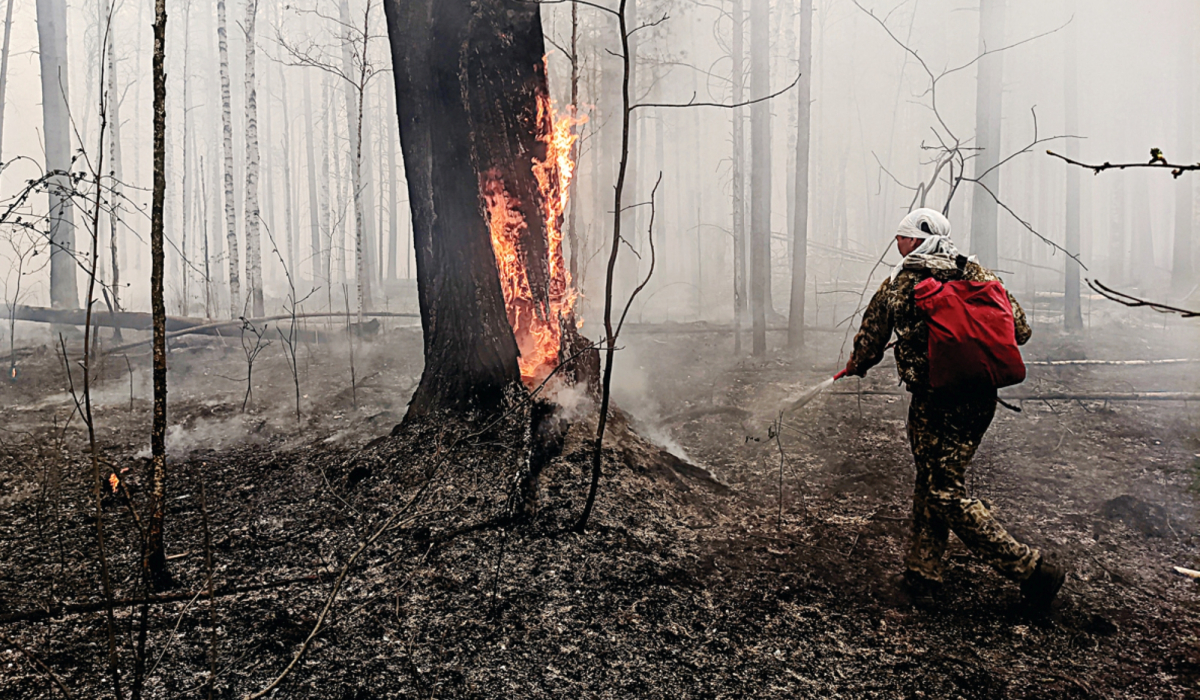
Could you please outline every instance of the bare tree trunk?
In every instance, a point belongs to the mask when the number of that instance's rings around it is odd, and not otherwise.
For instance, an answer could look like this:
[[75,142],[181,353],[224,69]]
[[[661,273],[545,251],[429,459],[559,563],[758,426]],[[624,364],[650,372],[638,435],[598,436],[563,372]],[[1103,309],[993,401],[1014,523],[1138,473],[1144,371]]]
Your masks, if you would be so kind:
[[166,0],[155,0],[153,69],[154,113],[154,168],[151,210],[151,301],[153,320],[153,418],[151,437],[152,470],[152,505],[145,565],[157,586],[164,586],[169,582],[163,537],[165,500],[166,462],[165,438],[167,419],[167,395],[166,316],[163,285],[164,271],[164,207],[166,187],[165,158],[166,79],[165,70]]
[[[742,329],[744,325],[747,300],[747,276],[745,216],[745,145],[743,108],[739,106],[732,109],[732,189],[734,265],[734,290],[735,354],[740,355],[742,351]],[[740,105],[744,100],[744,16],[743,0],[732,0],[732,38],[731,43],[733,104]]]
[[389,111],[385,122],[386,126],[383,135],[387,142],[387,156],[389,219],[389,242],[387,264],[387,279],[392,280],[397,280],[397,263],[399,243],[399,227],[398,222],[402,209],[401,204],[398,199],[398,172],[396,166],[396,141],[398,137],[397,108],[394,104]]
[[799,70],[801,75],[798,86],[797,109],[797,131],[795,164],[792,274],[789,313],[788,345],[795,351],[805,344],[805,301],[807,277],[807,255],[809,200],[809,159],[811,108],[812,0],[800,0]]
[[191,152],[189,148],[189,135],[191,131],[191,109],[189,89],[189,42],[187,38],[190,34],[190,2],[185,2],[184,7],[184,51],[182,85],[183,128],[182,141],[182,170],[180,178],[182,187],[180,230],[181,286],[181,316],[189,316],[189,271],[190,257],[188,232],[192,224],[191,213],[191,191],[189,186],[191,174]]
[[[123,200],[123,170],[121,150],[121,126],[119,90],[117,78],[117,63],[112,32],[109,32],[106,50],[108,91],[109,95],[108,108],[109,131],[108,135],[109,163],[108,169],[111,174],[110,208],[107,213],[109,225],[109,248],[111,277],[108,288],[110,293],[113,311],[121,311],[120,296],[121,284],[120,277],[118,233]],[[118,329],[113,335],[114,340],[121,340],[121,334]]]
[[[753,333],[752,354],[759,357],[766,353],[766,325],[769,306],[768,289],[770,285],[771,182],[770,101],[763,100],[751,105],[751,280],[751,302]],[[769,94],[769,0],[751,0],[751,99],[760,99]]]
[[[361,318],[362,312],[369,310],[371,305],[371,285],[370,256],[367,248],[370,244],[371,232],[368,228],[369,222],[366,182],[363,176],[363,157],[362,144],[364,129],[363,109],[365,97],[366,70],[367,64],[365,60],[360,60],[358,67],[354,65],[352,38],[348,35],[342,38],[343,73],[346,77],[345,96],[347,120],[350,129],[350,160],[352,193],[355,213],[355,251],[357,286],[357,310]],[[339,2],[339,19],[344,26],[349,27],[352,22],[346,0]],[[365,23],[363,36],[368,36],[369,24]],[[369,19],[369,4],[365,18]],[[357,83],[351,81],[357,79]]]
[[309,215],[312,283],[314,288],[324,276],[322,268],[321,221],[319,213],[320,201],[318,197],[318,165],[315,160],[314,139],[313,106],[311,92],[311,76],[305,73],[303,77],[303,89],[305,132],[305,141],[308,193],[308,211]]
[[332,286],[333,282],[332,257],[332,241],[331,200],[330,179],[336,171],[336,166],[331,170],[330,153],[336,154],[336,148],[330,139],[330,123],[333,118],[330,108],[329,79],[326,75],[322,81],[321,106],[322,112],[321,125],[321,168],[319,182],[319,207],[318,216],[321,229],[322,251],[321,264],[327,291],[327,300],[330,306],[328,310],[332,313]]
[[[7,84],[7,75],[12,22],[12,13],[15,0],[8,0],[6,8],[5,23],[2,48],[0,46],[0,147],[2,147],[5,99]],[[0,162],[3,162],[1,157]]]
[[288,106],[288,95],[286,77],[281,68],[279,73],[281,94],[283,126],[281,159],[283,172],[285,198],[284,203],[284,215],[287,251],[284,257],[288,262],[289,274],[298,274],[297,262],[295,253],[296,247],[294,231],[293,208],[293,193],[291,173],[292,154],[290,128],[290,118]]
[[[1177,142],[1175,148],[1186,159],[1196,159],[1193,147],[1196,124],[1194,117],[1195,65],[1197,58],[1195,48],[1195,38],[1200,30],[1200,11],[1194,3],[1187,3],[1182,24],[1190,31],[1180,32],[1180,44],[1178,48],[1179,69],[1177,75],[1176,108]],[[1189,293],[1196,282],[1193,257],[1193,202],[1197,178],[1184,176],[1175,179],[1175,214],[1171,285],[1174,296],[1182,296]]]
[[200,194],[200,223],[203,240],[204,306],[206,319],[213,319],[213,309],[210,248],[207,188],[207,173],[205,168],[203,155],[201,155],[199,164]]
[[[1079,133],[1078,111],[1077,30],[1076,23],[1072,22],[1064,31],[1064,72],[1065,134],[1072,135]],[[1079,255],[1080,248],[1080,168],[1070,167],[1066,172],[1065,248],[1069,253]],[[1080,292],[1080,269],[1075,260],[1064,257],[1065,272],[1064,295],[1064,329],[1068,332],[1081,331],[1083,326]],[[1078,139],[1067,138],[1065,147],[1069,158],[1078,159]],[[1072,12],[1076,3],[1070,2]]]
[[[974,174],[977,178],[997,164],[1000,158],[1003,91],[1003,52],[984,56],[978,61],[976,103],[976,136],[974,145],[981,149],[974,161]],[[978,185],[973,192],[970,248],[983,266],[993,269],[998,266],[998,207],[995,198]],[[980,0],[979,25],[979,53],[1000,48],[1005,36],[1005,0]],[[981,178],[981,183],[996,196],[1000,196],[999,168]]]
[[234,320],[243,314],[237,234],[236,209],[234,198],[234,173],[230,82],[227,34],[226,8],[225,0],[217,0],[219,64],[221,91],[224,167],[224,206],[226,225],[226,242],[229,270],[230,313]]
[[59,173],[48,178],[50,249],[51,303],[56,308],[78,308],[73,206],[69,193],[72,188],[68,172],[72,162],[71,133],[68,98],[67,25],[66,0],[36,0],[42,92],[43,130],[47,170]]
[[[570,63],[571,67],[570,88],[570,100],[571,132],[573,136],[577,136],[578,130],[579,66],[578,41],[578,3],[571,3],[571,26]],[[577,177],[571,181],[570,208],[566,234],[569,259],[569,273],[572,281],[578,280],[579,244],[577,234],[577,213],[579,204],[577,199],[578,181]],[[578,170],[579,145],[578,137],[572,143],[570,158]]]
[[1126,203],[1127,180],[1123,178],[1112,178],[1110,182],[1111,192],[1110,208],[1108,276],[1112,284],[1117,285],[1125,283],[1128,268],[1126,264],[1128,249],[1126,242]]
[[260,162],[258,136],[255,61],[256,63],[255,28],[258,0],[248,0],[244,30],[246,39],[245,85],[246,172],[245,225],[245,238],[247,278],[251,300],[251,312],[254,317],[261,317],[264,313],[263,281],[260,234],[260,216],[258,192]]

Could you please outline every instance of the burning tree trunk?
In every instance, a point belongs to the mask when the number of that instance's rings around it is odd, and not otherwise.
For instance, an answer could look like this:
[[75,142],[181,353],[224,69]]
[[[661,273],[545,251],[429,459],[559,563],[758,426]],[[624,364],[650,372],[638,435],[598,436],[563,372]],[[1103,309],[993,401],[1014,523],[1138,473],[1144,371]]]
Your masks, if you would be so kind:
[[384,3],[392,52],[401,141],[412,213],[426,366],[409,411],[414,416],[437,409],[497,405],[506,389],[523,378],[529,386],[541,381],[556,367],[565,331],[573,333],[571,284],[562,257],[561,220],[573,166],[568,159],[572,140],[569,120],[553,123],[544,60],[545,49],[538,6],[516,0],[388,0]]

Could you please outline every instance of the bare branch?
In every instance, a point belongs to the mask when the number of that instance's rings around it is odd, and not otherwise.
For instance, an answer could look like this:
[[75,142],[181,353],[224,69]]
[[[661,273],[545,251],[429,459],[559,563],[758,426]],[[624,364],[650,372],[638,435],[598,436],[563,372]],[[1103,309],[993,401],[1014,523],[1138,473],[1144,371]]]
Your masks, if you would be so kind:
[[1149,308],[1160,313],[1179,314],[1184,318],[1191,318],[1200,317],[1200,311],[1190,310],[1142,299],[1114,290],[1100,282],[1090,279],[1085,280],[1089,287],[1106,298],[1126,306],[1135,308],[1142,307]]
[[1070,164],[1092,170],[1095,175],[1105,170],[1114,169],[1122,170],[1129,168],[1151,168],[1170,169],[1173,178],[1178,178],[1186,171],[1200,171],[1200,163],[1185,165],[1169,163],[1158,148],[1150,149],[1151,159],[1148,163],[1122,163],[1114,164],[1107,161],[1099,165],[1084,163],[1059,154],[1049,150],[1045,151],[1048,155],[1058,158]]

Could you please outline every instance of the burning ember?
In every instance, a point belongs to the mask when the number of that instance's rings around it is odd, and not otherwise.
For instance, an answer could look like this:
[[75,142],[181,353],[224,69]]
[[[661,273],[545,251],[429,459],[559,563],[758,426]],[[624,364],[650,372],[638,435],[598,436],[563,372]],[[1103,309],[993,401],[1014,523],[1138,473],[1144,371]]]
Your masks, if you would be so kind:
[[[121,484],[121,477],[119,477],[117,473],[112,473],[108,479],[109,483],[114,494],[118,492]],[[122,475],[129,471],[128,466],[120,470]]]
[[541,194],[549,272],[548,309],[536,303],[531,289],[526,263],[522,258],[520,241],[529,231],[517,200],[505,188],[503,181],[494,176],[486,178],[482,186],[482,193],[487,207],[492,245],[498,265],[508,319],[520,351],[519,364],[523,382],[531,389],[541,383],[557,366],[562,332],[560,321],[570,315],[576,296],[563,256],[562,219],[568,203],[570,183],[574,173],[575,164],[572,159],[572,148],[577,137],[572,128],[583,121],[570,115],[555,116],[549,97],[539,97],[537,120],[540,141],[546,145],[546,160],[533,159],[532,168]]

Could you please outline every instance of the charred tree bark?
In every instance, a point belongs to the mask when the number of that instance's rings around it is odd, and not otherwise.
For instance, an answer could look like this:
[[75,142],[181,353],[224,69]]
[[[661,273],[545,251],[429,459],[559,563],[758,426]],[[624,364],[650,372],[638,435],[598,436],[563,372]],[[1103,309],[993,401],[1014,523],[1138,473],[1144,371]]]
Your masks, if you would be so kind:
[[809,156],[811,109],[810,99],[811,87],[811,72],[812,0],[800,0],[800,19],[801,23],[799,44],[800,80],[798,87],[797,139],[796,144],[792,271],[789,318],[788,346],[794,350],[804,347],[805,339],[804,333],[809,202]]
[[480,188],[485,181],[499,182],[524,216],[527,227],[522,254],[537,305],[548,308],[545,232],[530,157],[545,156],[537,137],[537,102],[548,93],[543,58],[545,51],[538,5],[512,0],[384,0],[392,53],[400,134],[412,213],[420,305],[424,335],[425,368],[408,413],[415,417],[437,409],[497,406],[507,388],[520,383],[516,343],[507,317]]
[[165,55],[166,15],[165,0],[155,0],[153,71],[153,92],[154,166],[151,211],[151,301],[153,321],[153,416],[151,439],[152,469],[152,501],[145,564],[154,582],[161,587],[169,581],[163,536],[165,500],[166,452],[165,448],[167,383],[166,334],[166,317],[164,297],[164,209],[166,185],[165,164],[165,130],[166,96]]

